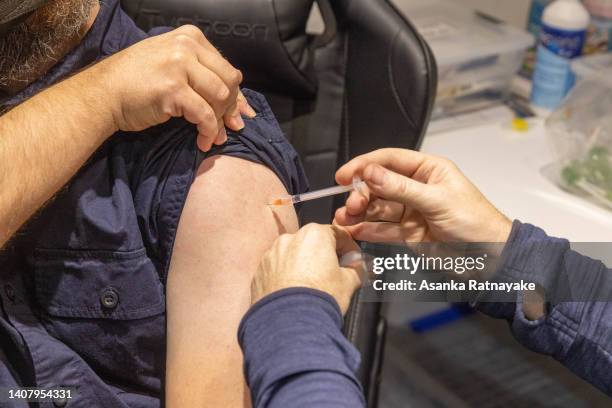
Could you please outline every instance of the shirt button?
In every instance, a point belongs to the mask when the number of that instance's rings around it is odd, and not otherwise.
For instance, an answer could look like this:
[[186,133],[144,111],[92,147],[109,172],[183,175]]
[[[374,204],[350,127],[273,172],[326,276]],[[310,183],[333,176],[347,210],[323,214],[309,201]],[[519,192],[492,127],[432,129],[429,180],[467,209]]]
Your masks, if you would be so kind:
[[[68,398],[64,397],[60,397],[58,398],[54,398],[52,401],[52,402],[54,406],[59,408],[66,407],[68,404]],[[52,388],[54,390],[63,390],[65,389],[61,386]]]
[[110,310],[116,308],[119,301],[119,297],[117,291],[112,288],[104,288],[102,292],[100,300],[103,307]]
[[63,397],[65,398],[58,398],[53,400],[53,404],[54,406],[59,408],[66,407],[68,403],[68,402],[67,398]]
[[14,287],[10,284],[5,284],[4,289],[4,291],[8,299],[12,302],[15,300],[15,296]]

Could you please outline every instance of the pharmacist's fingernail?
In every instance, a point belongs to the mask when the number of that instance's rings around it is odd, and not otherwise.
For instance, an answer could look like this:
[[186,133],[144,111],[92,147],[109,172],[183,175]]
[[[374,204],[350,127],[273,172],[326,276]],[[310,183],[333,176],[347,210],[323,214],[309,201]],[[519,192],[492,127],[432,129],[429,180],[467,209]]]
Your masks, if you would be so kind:
[[364,177],[366,181],[374,185],[379,187],[383,185],[385,180],[386,174],[386,170],[381,166],[376,164],[372,164],[365,168]]

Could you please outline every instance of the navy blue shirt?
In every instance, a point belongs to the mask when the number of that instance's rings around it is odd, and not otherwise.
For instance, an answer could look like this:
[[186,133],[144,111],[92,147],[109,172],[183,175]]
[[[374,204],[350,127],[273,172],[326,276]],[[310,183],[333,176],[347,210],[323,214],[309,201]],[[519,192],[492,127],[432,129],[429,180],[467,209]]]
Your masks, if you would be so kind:
[[[197,129],[180,118],[145,131],[112,135],[94,154],[68,184],[17,234],[0,254],[0,384],[10,386],[67,387],[76,388],[68,407],[159,407],[162,399],[166,347],[165,286],[178,222],[190,187],[200,163],[209,155],[229,155],[265,165],[273,171],[291,194],[306,191],[307,183],[296,152],[284,137],[264,96],[244,89],[245,96],[258,114],[254,119],[245,118],[246,126],[241,132],[228,132],[228,142],[206,154],[200,153],[196,145]],[[79,45],[45,75],[16,96],[0,101],[0,106],[13,106],[76,71],[147,37],[120,9],[118,0],[103,0],[95,23]]]
[[[366,406],[357,379],[358,353],[342,334],[340,310],[334,300],[325,294],[304,288],[296,288],[277,292],[261,300],[246,315],[240,325],[239,335],[245,358],[245,371],[256,408],[312,407],[355,407]],[[513,334],[523,345],[536,352],[552,356],[578,375],[612,397],[612,302],[560,302],[552,306],[545,316],[536,321],[529,321],[523,313],[521,294],[517,293],[517,301],[510,303],[481,302],[477,307],[491,316],[508,320]],[[570,275],[575,277],[574,284],[591,288],[612,288],[612,271],[600,262],[579,254],[571,249],[567,240],[549,237],[539,228],[516,221],[504,251],[504,260],[498,271],[506,280],[535,282],[546,292],[551,292]]]

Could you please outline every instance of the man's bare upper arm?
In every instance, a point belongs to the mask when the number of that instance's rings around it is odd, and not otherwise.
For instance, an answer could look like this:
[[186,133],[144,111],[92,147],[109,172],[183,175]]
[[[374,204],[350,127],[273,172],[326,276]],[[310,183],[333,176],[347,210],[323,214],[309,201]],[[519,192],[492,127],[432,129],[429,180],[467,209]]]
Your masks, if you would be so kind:
[[262,255],[280,234],[297,230],[298,222],[293,207],[274,208],[267,205],[270,198],[286,193],[284,186],[273,172],[263,166],[236,158],[220,156],[208,159],[201,165],[182,214],[173,253],[167,287],[168,329],[166,399],[169,407],[201,406],[226,407],[250,405],[242,371],[242,357],[237,341],[237,326],[250,304],[250,282]]

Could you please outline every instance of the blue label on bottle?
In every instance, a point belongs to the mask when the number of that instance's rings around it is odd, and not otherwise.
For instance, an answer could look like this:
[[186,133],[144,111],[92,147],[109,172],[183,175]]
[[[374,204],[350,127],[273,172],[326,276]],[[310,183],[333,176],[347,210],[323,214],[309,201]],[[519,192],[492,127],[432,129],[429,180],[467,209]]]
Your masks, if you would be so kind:
[[575,83],[575,77],[571,69],[570,60],[581,55],[585,40],[585,30],[577,31],[560,30],[543,24],[536,59],[536,66],[533,78],[532,95],[532,100],[534,104],[551,110],[557,107]]
[[540,35],[540,44],[541,44],[553,53],[565,58],[571,59],[581,55],[584,45],[586,34],[586,30],[574,31],[562,30],[542,24]]

